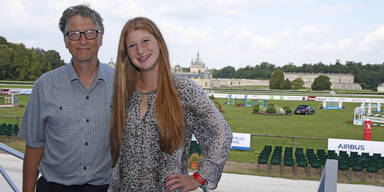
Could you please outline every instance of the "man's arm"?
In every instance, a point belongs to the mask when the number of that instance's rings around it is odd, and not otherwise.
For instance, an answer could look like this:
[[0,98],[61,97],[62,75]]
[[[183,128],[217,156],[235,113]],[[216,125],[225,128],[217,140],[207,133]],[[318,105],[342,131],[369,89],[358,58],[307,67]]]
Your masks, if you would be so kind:
[[44,147],[40,148],[36,148],[28,147],[26,144],[26,147],[23,164],[23,192],[34,192],[38,175],[38,166],[43,155],[44,151]]

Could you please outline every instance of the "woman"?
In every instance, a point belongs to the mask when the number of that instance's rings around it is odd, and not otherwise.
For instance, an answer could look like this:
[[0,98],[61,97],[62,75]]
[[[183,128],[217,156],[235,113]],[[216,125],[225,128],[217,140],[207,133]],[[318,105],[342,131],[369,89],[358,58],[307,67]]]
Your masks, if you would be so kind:
[[[232,136],[229,126],[201,88],[190,80],[174,76],[170,73],[170,64],[167,47],[159,28],[150,20],[143,17],[138,17],[128,21],[122,30],[118,48],[117,65],[115,69],[114,92],[111,127],[111,150],[114,169],[112,182],[108,191],[189,191],[200,187],[204,189],[212,189],[216,188],[229,152]],[[203,157],[197,172],[192,175],[188,175],[187,166],[192,133],[195,135],[202,149]]]

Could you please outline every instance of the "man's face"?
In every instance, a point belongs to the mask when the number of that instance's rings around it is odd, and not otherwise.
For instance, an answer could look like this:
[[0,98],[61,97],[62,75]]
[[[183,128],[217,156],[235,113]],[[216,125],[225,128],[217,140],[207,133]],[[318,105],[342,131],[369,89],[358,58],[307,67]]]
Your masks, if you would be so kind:
[[[99,47],[102,45],[102,33],[98,33],[96,39],[87,39],[84,33],[80,33],[80,40],[71,40],[67,34],[64,39],[66,47],[70,52],[75,63],[82,62],[97,62],[97,56]],[[80,16],[81,15],[77,15],[70,18],[67,25],[65,33],[77,31],[78,32],[83,32],[89,30],[99,30],[98,26],[89,18]]]

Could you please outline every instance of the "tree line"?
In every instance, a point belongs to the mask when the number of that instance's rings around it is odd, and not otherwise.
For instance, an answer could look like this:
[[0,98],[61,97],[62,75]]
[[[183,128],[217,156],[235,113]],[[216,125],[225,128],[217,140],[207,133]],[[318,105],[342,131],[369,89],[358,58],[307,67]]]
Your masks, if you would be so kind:
[[[369,89],[376,90],[378,85],[382,82],[384,82],[384,64],[366,64],[364,65],[360,62],[347,61],[345,64],[341,64],[338,60],[333,64],[326,65],[322,63],[310,64],[304,64],[301,66],[297,66],[291,63],[283,66],[276,66],[267,62],[263,62],[254,66],[249,65],[243,68],[236,69],[232,66],[228,66],[218,70],[214,69],[211,70],[214,78],[232,78],[255,79],[270,79],[273,72],[279,70],[286,72],[320,73],[342,73],[354,75],[354,82],[360,84],[363,89]],[[7,42],[6,38],[0,36],[0,80],[9,80],[32,81],[36,80],[41,74],[65,64],[57,51],[53,50],[46,51],[39,48],[27,48],[22,44]]]
[[338,60],[333,64],[326,65],[322,63],[310,64],[304,64],[301,66],[297,66],[291,63],[283,66],[276,66],[267,62],[263,62],[257,65],[253,66],[249,65],[243,68],[236,69],[232,66],[228,66],[217,70],[212,68],[212,74],[213,78],[232,78],[255,79],[270,79],[274,71],[279,70],[284,72],[321,73],[337,73],[350,74],[354,75],[354,82],[360,84],[364,90],[365,89],[377,90],[378,85],[384,81],[384,64],[366,64],[364,65],[360,62],[347,61],[345,64],[341,64]]
[[56,68],[60,66],[64,65],[64,60],[62,60],[58,52],[54,50],[50,50],[46,51],[42,49],[38,48],[26,48],[24,44],[11,43],[7,41],[4,37],[0,36],[0,80],[9,80],[28,81],[32,81],[36,80],[39,76],[48,71]]

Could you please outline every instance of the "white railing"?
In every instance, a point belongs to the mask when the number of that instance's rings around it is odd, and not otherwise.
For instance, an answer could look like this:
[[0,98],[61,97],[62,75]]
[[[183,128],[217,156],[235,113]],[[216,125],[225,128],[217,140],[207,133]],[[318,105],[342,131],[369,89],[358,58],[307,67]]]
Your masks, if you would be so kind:
[[[4,144],[0,142],[0,149],[5,152],[10,154],[22,160],[24,159],[24,154]],[[5,169],[0,165],[0,172],[4,178],[7,182],[14,192],[19,192],[18,188],[16,186],[12,180],[8,175]]]

